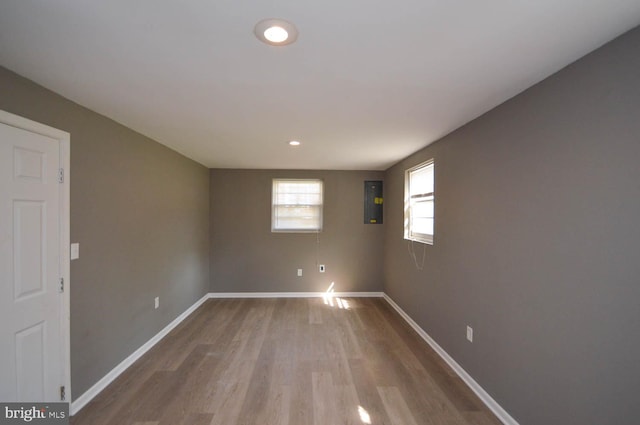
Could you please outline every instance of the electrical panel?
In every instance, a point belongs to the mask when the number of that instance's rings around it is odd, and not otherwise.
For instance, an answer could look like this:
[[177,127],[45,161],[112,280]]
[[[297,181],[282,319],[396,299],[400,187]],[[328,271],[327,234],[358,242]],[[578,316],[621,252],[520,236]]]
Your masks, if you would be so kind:
[[364,224],[383,224],[383,181],[364,181]]

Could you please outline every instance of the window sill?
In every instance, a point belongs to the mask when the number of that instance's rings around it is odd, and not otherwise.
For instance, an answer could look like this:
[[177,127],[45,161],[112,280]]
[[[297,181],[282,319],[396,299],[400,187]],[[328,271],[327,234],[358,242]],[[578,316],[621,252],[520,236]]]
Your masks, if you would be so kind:
[[416,242],[428,245],[434,245],[433,241],[433,237],[429,238],[425,238],[407,237],[405,235],[404,239],[409,241]]

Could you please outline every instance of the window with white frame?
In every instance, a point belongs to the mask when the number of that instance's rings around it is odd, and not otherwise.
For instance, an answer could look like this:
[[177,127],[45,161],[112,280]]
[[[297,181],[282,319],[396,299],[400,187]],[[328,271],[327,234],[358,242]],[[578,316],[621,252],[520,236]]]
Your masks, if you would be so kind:
[[272,232],[316,232],[322,230],[323,200],[323,181],[316,179],[274,179],[272,193]]
[[405,171],[405,206],[404,235],[405,239],[429,244],[433,244],[434,232],[434,161],[432,159]]

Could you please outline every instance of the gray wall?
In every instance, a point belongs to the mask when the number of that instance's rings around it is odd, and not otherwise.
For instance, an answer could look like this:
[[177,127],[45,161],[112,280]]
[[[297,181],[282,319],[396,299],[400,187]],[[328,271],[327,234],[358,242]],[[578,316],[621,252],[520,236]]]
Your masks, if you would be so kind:
[[[336,291],[382,291],[382,259],[384,230],[382,225],[363,224],[364,180],[382,180],[383,172],[347,171],[285,171],[263,170],[231,170],[213,169],[211,176],[211,292],[287,292],[326,291],[333,280]],[[271,194],[273,178],[320,178],[324,180],[324,222],[321,234],[271,233]],[[324,274],[318,272],[317,261],[327,266]],[[303,277],[297,277],[297,268],[303,268]]]
[[[80,259],[71,262],[71,349],[73,398],[77,397],[207,292],[209,275],[209,178],[208,169],[121,125],[59,96],[5,69],[0,67],[0,108],[71,133],[71,240],[80,243]],[[160,309],[154,310],[154,296],[160,296]]]
[[[388,170],[385,176],[385,291],[498,401],[522,424],[636,424],[640,415],[640,246],[640,29],[635,29]],[[436,244],[427,247],[424,270],[417,270],[407,253],[407,242],[403,240],[403,170],[429,158],[436,159]],[[467,323],[475,329],[473,345],[464,339]],[[423,245],[415,247],[420,259]]]

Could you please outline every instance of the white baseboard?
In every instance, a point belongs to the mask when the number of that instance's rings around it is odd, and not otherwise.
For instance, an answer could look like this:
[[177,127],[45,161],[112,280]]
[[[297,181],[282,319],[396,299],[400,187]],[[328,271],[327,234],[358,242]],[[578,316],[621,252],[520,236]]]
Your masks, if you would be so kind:
[[519,425],[517,421],[492,398],[453,358],[441,347],[405,312],[385,293],[383,297],[402,317],[436,352],[455,372],[480,399],[498,418],[504,425]]
[[237,293],[209,293],[208,298],[312,298],[329,296],[334,297],[384,297],[384,292],[241,292]]
[[129,356],[108,373],[89,389],[79,397],[72,402],[70,408],[70,415],[74,415],[78,412],[129,367],[155,345],[165,336],[185,319],[209,298],[208,294],[200,299],[148,341]]

